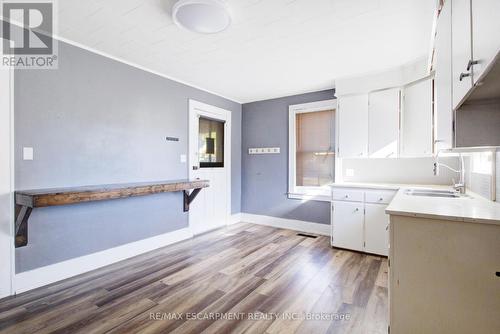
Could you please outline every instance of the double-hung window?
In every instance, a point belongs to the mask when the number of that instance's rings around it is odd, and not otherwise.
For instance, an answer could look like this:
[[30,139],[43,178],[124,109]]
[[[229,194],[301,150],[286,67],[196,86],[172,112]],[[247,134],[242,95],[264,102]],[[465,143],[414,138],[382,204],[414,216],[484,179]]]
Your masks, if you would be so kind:
[[329,185],[335,181],[335,145],[336,141],[335,130],[336,100],[329,100],[289,106],[289,198],[321,200],[329,201]]

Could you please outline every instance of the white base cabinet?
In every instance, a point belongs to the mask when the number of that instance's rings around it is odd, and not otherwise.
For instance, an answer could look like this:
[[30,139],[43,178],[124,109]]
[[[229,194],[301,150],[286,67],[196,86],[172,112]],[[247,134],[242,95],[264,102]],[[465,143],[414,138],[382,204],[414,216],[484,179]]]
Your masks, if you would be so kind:
[[332,244],[337,247],[350,249],[359,251],[363,251],[364,247],[364,240],[363,233],[364,223],[363,202],[352,202],[334,201],[332,204],[332,223],[335,222],[335,226],[333,227],[332,238]]
[[388,255],[389,237],[388,233],[389,217],[385,212],[387,205],[381,204],[377,204],[365,203],[365,246],[364,250],[369,253]]
[[389,217],[385,212],[387,205],[395,194],[395,190],[378,190],[343,188],[333,188],[331,207],[332,211],[331,218],[331,244],[335,247],[342,248],[387,256],[389,247],[388,232]]
[[390,333],[420,333],[465,334],[473,333],[490,334],[500,333],[500,238],[500,225],[463,222],[400,216],[391,216],[390,233],[389,280],[389,311]]

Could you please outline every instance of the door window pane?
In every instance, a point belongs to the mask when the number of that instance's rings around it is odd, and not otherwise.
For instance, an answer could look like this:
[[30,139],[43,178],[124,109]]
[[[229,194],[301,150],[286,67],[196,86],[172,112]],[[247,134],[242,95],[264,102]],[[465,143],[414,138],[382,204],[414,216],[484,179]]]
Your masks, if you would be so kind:
[[334,164],[335,160],[334,145],[334,110],[327,110],[315,112],[300,113],[296,115],[296,186],[323,186],[334,182]]
[[200,168],[224,167],[224,122],[222,121],[199,117],[199,147],[198,151]]

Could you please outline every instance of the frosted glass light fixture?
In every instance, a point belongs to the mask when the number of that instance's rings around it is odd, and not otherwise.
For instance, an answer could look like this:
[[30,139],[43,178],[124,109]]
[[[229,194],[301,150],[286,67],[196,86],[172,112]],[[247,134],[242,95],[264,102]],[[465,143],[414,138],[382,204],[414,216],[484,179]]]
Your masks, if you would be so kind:
[[179,26],[194,32],[206,34],[211,34],[220,32],[228,28],[231,22],[231,18],[227,7],[224,1],[220,0],[179,0],[174,5],[172,11],[172,16],[175,23]]

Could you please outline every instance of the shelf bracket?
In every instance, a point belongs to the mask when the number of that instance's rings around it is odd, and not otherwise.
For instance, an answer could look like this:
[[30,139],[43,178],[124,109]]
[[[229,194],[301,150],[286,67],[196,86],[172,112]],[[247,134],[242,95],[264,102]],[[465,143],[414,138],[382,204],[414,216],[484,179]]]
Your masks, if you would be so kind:
[[190,193],[186,190],[183,191],[184,201],[183,200],[184,206],[183,211],[186,212],[187,212],[189,211],[189,207],[192,202],[196,197],[201,190],[203,188],[196,188],[189,194]]
[[30,216],[32,211],[32,207],[24,205],[20,205],[16,204],[16,210],[15,233],[15,247],[22,247],[27,245],[28,241],[28,220]]

